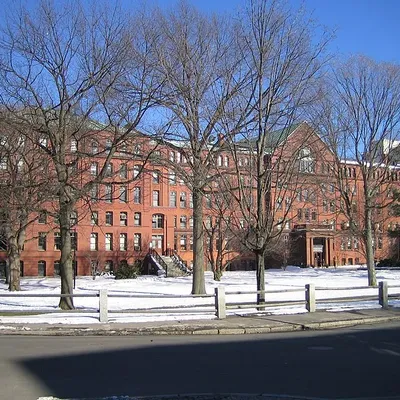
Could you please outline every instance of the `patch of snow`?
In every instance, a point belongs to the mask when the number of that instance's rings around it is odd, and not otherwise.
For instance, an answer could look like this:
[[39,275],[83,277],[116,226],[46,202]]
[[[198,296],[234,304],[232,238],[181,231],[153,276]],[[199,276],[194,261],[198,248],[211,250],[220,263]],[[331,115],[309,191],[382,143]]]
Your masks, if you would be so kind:
[[[107,289],[108,293],[109,322],[114,323],[165,321],[180,321],[194,319],[214,319],[214,298],[188,297],[174,298],[162,297],[166,295],[190,295],[192,287],[192,276],[174,277],[141,276],[136,279],[116,280],[111,276],[101,276],[94,280],[90,277],[77,277],[75,294],[97,294],[100,289]],[[325,309],[329,311],[370,308],[380,308],[377,297],[378,288],[367,288],[367,272],[358,266],[331,268],[303,268],[288,266],[285,270],[281,269],[266,270],[266,300],[275,302],[287,300],[305,300],[305,285],[313,283],[316,288],[317,309]],[[9,293],[6,284],[0,282],[0,311],[33,311],[38,309],[43,310],[40,314],[30,315],[0,315],[0,329],[8,329],[7,324],[18,323],[25,324],[36,323],[59,324],[99,324],[99,301],[97,297],[90,298],[76,297],[74,301],[75,307],[83,313],[45,313],[58,309],[59,297],[1,297],[1,293]],[[220,282],[213,281],[213,273],[205,272],[206,287],[207,293],[213,294],[216,287],[221,286],[225,287],[227,303],[240,302],[255,302],[256,294],[232,294],[232,292],[256,292],[256,275],[255,271],[224,272]],[[21,278],[21,293],[44,294],[60,294],[60,278]],[[376,272],[378,281],[386,280],[389,285],[389,294],[399,294],[400,288],[391,290],[390,286],[400,286],[400,270],[381,270]],[[285,314],[306,313],[305,307],[301,305],[267,307],[267,312],[273,315]],[[377,301],[364,301],[347,303],[340,302],[339,297],[371,295],[376,296]],[[168,310],[158,313],[145,313],[146,309],[172,306],[176,312],[179,308],[179,313]],[[228,310],[227,315],[239,315],[258,312],[255,308],[243,310]],[[201,305],[204,312],[191,313],[189,309],[183,308],[191,305]],[[337,303],[323,303],[326,298],[339,298]],[[138,295],[130,298],[111,297],[119,294]],[[400,301],[390,300],[390,305],[400,306]],[[360,288],[349,293],[347,287]],[[299,289],[295,292],[285,292],[285,289]],[[135,313],[125,313],[124,310],[136,310]],[[343,288],[343,290],[332,290],[335,288]],[[146,297],[153,295],[158,297]]]

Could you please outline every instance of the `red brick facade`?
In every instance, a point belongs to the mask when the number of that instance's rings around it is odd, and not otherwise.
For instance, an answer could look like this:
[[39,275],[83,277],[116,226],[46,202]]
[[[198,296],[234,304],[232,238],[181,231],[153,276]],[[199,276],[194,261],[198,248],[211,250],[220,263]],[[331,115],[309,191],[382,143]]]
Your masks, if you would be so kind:
[[[110,181],[118,179],[119,174],[134,177],[139,173],[139,178],[125,185],[99,185],[97,194],[93,193],[91,202],[81,201],[76,208],[76,217],[70,232],[76,237],[77,247],[74,253],[78,275],[90,275],[94,263],[102,269],[107,265],[114,267],[124,260],[130,263],[145,256],[150,247],[162,254],[175,250],[190,267],[193,259],[192,248],[192,205],[190,189],[175,175],[172,169],[157,161],[157,156],[166,157],[171,161],[184,165],[186,160],[177,151],[162,145],[142,172],[140,158],[128,157],[118,152],[112,162]],[[277,189],[273,189],[274,204],[278,204],[276,218],[289,206],[288,217],[282,229],[283,251],[280,258],[272,257],[270,265],[278,266],[284,264],[323,266],[365,263],[360,240],[347,233],[346,221],[338,211],[339,196],[331,182],[333,178],[328,167],[330,153],[323,141],[315,134],[309,135],[308,127],[304,123],[294,130],[285,144],[284,153],[289,158],[294,149],[307,148],[313,156],[312,171],[304,171],[301,183],[296,188],[297,193],[291,202],[277,196]],[[27,238],[21,259],[23,264],[23,275],[28,276],[46,275],[51,276],[57,272],[57,263],[60,257],[58,246],[58,233],[56,225],[50,216],[44,216],[28,227]],[[376,245],[376,258],[381,259],[389,256],[394,244],[387,234],[387,226],[397,224],[395,217],[391,217],[377,230]],[[223,260],[233,269],[243,269],[252,268],[251,256],[233,251]],[[346,167],[353,183],[352,188],[356,197],[361,200],[363,193],[357,165],[348,163]],[[83,167],[87,174],[97,173],[94,161]],[[214,213],[211,208],[205,207],[205,215]],[[146,154],[146,142],[141,151]],[[0,258],[5,261],[4,251]]]

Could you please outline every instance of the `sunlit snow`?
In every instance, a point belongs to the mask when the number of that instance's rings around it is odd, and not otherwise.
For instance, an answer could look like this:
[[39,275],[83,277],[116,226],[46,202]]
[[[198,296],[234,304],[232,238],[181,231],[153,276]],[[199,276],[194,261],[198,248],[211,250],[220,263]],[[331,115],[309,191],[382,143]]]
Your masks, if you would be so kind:
[[[214,303],[214,298],[163,298],[166,295],[190,295],[192,287],[192,277],[169,278],[152,276],[143,276],[130,280],[116,280],[112,276],[98,277],[94,280],[90,277],[77,277],[74,294],[96,294],[101,289],[107,289],[108,293],[109,323],[123,323],[200,319],[213,319],[215,316],[211,307]],[[305,300],[304,288],[306,284],[313,283],[316,287],[317,309],[326,309],[330,311],[369,308],[378,308],[378,288],[367,288],[367,270],[355,267],[323,268],[307,268],[289,267],[285,269],[266,270],[266,301]],[[99,323],[99,299],[95,297],[89,298],[78,297],[74,299],[75,307],[79,310],[86,309],[85,313],[62,313],[52,314],[45,311],[57,310],[59,298],[43,297],[1,297],[1,294],[9,293],[3,281],[0,285],[0,311],[34,311],[39,309],[44,311],[35,315],[0,316],[0,323],[94,324]],[[215,286],[225,286],[227,303],[255,302],[256,294],[240,294],[230,295],[229,292],[247,292],[256,290],[256,282],[255,271],[237,271],[235,272],[225,272],[220,282],[213,281],[212,273],[206,272],[206,289],[208,294],[213,294]],[[60,294],[60,278],[49,278],[21,278],[21,293]],[[400,270],[381,270],[377,272],[377,281],[387,281],[389,285],[389,293],[400,293]],[[204,312],[191,313],[189,309],[182,309],[179,313],[167,311],[160,313],[148,313],[144,312],[124,313],[118,311],[156,308],[170,306],[178,309],[193,304],[204,305]],[[376,295],[376,301],[344,302],[324,303],[322,299],[362,295]],[[290,306],[274,306],[267,309],[269,314],[290,314],[306,312],[304,305],[292,305]],[[139,295],[156,295],[162,298],[136,297],[127,298],[111,297],[118,294]],[[228,310],[228,315],[248,313],[256,313],[255,309]],[[285,289],[299,288],[299,292],[285,292]],[[392,300],[391,305],[400,306],[400,300]],[[359,290],[348,290],[347,287],[359,287]],[[332,288],[343,288],[343,290],[332,290]],[[391,290],[390,286],[399,286]]]

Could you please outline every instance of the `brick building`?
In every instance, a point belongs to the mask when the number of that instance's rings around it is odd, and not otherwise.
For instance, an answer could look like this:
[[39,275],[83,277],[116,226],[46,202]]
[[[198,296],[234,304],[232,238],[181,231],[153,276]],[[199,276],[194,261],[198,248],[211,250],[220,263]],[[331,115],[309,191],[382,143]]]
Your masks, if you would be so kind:
[[[109,168],[108,177],[103,183],[92,188],[90,197],[79,202],[71,220],[71,235],[73,239],[74,258],[78,275],[90,275],[94,266],[100,269],[112,269],[124,262],[131,263],[138,259],[143,259],[150,248],[161,254],[177,253],[190,267],[193,259],[192,214],[192,199],[190,190],[176,172],[172,165],[178,165],[184,169],[188,161],[179,150],[176,144],[170,148],[166,142],[154,146],[153,139],[143,136],[128,153],[122,149],[116,153]],[[280,241],[282,250],[269,257],[269,266],[279,266],[284,264],[326,266],[365,263],[361,240],[350,233],[348,222],[340,212],[340,198],[332,173],[333,157],[326,145],[310,128],[305,122],[290,128],[281,137],[282,154],[290,160],[296,152],[298,160],[292,165],[296,170],[297,182],[295,187],[285,188],[286,183],[276,180],[271,188],[272,203],[276,209],[276,227],[282,231]],[[59,273],[60,235],[52,213],[43,212],[28,228],[26,241],[21,259],[21,273],[26,276],[53,276]],[[388,257],[399,243],[388,235],[387,231],[400,225],[398,218],[388,215],[381,215],[376,227],[375,254],[378,259]],[[354,199],[355,206],[362,203],[363,189],[357,164],[347,161],[342,167]],[[233,247],[223,262],[229,269],[250,269],[254,267],[251,254]],[[98,171],[98,160],[94,156],[78,167],[84,181],[85,174],[97,175]],[[231,155],[221,149],[216,165],[229,171],[232,165]],[[204,206],[206,219],[217,218],[210,198]],[[399,186],[397,168],[393,167],[394,174],[387,178],[391,185]],[[4,274],[6,254],[3,250],[0,254],[0,272]],[[271,153],[269,161],[273,163],[275,155]],[[71,142],[71,152],[75,151],[75,144]],[[88,143],[87,146],[95,147],[97,143]],[[126,184],[119,183],[118,179],[125,180]],[[246,150],[245,157],[252,157]],[[47,207],[50,211],[52,207],[49,202]]]

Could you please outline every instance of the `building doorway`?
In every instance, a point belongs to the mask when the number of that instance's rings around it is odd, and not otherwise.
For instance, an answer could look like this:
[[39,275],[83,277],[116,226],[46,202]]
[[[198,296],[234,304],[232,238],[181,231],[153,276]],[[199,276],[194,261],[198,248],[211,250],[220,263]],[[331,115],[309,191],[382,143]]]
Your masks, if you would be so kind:
[[156,250],[158,252],[162,252],[164,247],[163,246],[164,236],[162,235],[152,235],[152,249]]

